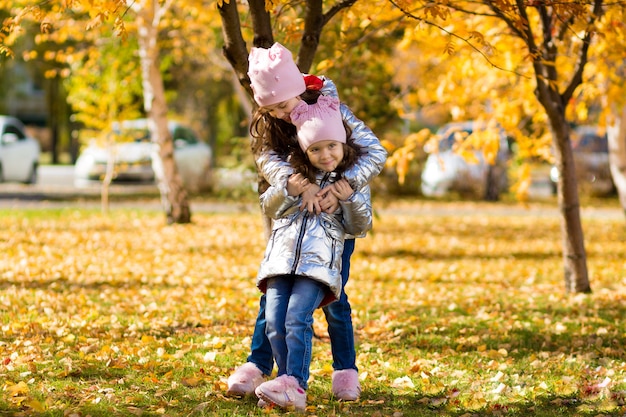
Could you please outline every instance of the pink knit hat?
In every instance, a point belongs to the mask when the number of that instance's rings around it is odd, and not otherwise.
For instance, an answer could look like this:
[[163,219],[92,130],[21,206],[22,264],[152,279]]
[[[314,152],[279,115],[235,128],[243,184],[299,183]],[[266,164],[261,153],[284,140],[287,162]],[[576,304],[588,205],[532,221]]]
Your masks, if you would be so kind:
[[255,100],[259,106],[266,106],[273,105],[300,95],[307,89],[302,74],[295,63],[291,52],[279,43],[275,43],[270,49],[252,47],[249,57],[249,68],[248,75],[251,81],[251,86],[253,90]]
[[346,132],[340,110],[340,101],[335,97],[321,95],[315,104],[309,105],[302,100],[290,113],[290,119],[297,129],[298,142],[304,152],[312,145],[317,142],[325,140],[334,140],[342,143],[346,143]]

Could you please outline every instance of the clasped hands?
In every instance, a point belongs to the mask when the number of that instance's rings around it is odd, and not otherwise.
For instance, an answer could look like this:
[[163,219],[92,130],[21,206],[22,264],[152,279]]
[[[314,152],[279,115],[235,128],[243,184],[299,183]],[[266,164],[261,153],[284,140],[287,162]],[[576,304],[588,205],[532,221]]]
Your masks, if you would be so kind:
[[297,173],[290,176],[287,183],[287,195],[294,196],[300,195],[302,199],[302,203],[300,207],[301,211],[306,210],[311,213],[320,214],[321,212],[332,213],[338,209],[339,205],[339,201],[344,201],[350,198],[354,191],[346,179],[341,179],[321,189],[317,184],[310,183],[301,173]]

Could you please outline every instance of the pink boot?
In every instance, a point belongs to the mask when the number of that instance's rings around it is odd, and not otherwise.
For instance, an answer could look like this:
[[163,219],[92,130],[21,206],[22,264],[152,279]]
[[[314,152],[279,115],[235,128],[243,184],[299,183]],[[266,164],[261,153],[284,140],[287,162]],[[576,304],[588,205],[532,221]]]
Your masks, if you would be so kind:
[[299,383],[293,376],[281,375],[275,379],[263,383],[256,388],[255,392],[259,399],[268,404],[274,404],[285,409],[294,409],[298,411],[306,411],[306,391],[300,387]]
[[332,390],[335,397],[340,400],[347,401],[357,401],[361,392],[360,384],[358,378],[358,372],[353,369],[345,369],[343,370],[334,371],[332,375]]
[[248,362],[239,367],[228,379],[228,389],[226,394],[230,396],[243,396],[253,394],[256,388],[266,380],[262,372],[255,364]]

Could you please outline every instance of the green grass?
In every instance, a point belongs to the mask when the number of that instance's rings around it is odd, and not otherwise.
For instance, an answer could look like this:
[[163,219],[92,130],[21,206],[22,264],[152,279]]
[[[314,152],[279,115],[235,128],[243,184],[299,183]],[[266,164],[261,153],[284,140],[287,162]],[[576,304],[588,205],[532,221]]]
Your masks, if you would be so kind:
[[[626,412],[626,231],[623,218],[583,217],[592,294],[565,294],[558,218],[549,204],[531,205],[526,212],[511,204],[413,202],[378,206],[374,232],[357,242],[347,291],[351,301],[357,340],[357,358],[363,390],[360,401],[345,404],[332,398],[330,382],[332,360],[323,315],[316,313],[316,329],[307,416],[624,416]],[[97,210],[0,210],[0,416],[260,416],[297,414],[257,408],[255,398],[226,398],[226,378],[247,356],[259,294],[253,282],[264,247],[259,213],[194,213],[194,224],[166,226],[161,212],[113,209],[107,217]]]

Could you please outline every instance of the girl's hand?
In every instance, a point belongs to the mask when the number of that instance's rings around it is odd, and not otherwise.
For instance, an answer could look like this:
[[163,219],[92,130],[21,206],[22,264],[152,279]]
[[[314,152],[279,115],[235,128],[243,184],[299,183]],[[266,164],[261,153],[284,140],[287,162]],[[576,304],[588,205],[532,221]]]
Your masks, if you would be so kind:
[[310,213],[314,213],[317,214],[321,213],[322,209],[320,206],[320,198],[316,195],[321,188],[316,184],[307,183],[308,185],[301,195],[302,203],[300,207],[300,211],[306,210]]
[[354,191],[348,182],[348,181],[343,178],[333,184],[332,183],[332,188],[331,193],[340,201],[345,201],[349,199],[352,195]]
[[310,185],[308,180],[303,176],[299,172],[290,176],[287,182],[287,192],[289,196],[297,196],[302,194],[307,188]]
[[320,200],[320,206],[323,211],[330,214],[334,212],[338,209],[339,205],[339,201],[336,196],[333,192],[334,184],[331,184],[318,192],[317,195]]

